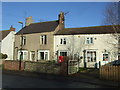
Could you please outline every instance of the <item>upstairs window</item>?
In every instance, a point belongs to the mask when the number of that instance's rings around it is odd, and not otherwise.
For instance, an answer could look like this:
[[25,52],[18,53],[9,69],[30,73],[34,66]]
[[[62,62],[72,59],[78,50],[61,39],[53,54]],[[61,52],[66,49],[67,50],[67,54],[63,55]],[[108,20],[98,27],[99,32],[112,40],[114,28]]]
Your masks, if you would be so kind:
[[60,40],[60,44],[66,45],[64,44],[66,44],[66,38],[61,38]]
[[26,36],[22,36],[21,38],[20,36],[20,42],[21,44],[19,45],[26,45]]
[[87,37],[86,40],[86,44],[93,44],[93,37]]
[[43,45],[47,44],[47,35],[41,35],[40,38],[40,44]]

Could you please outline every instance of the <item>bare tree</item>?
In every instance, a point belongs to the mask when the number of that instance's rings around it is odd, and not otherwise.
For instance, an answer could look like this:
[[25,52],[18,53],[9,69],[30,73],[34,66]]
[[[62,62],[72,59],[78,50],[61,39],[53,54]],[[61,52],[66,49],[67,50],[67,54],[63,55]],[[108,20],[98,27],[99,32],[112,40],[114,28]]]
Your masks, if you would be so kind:
[[[120,2],[111,2],[113,3],[109,3],[105,9],[104,16],[105,16],[104,20],[104,24],[111,25],[111,26],[113,29],[114,30],[114,34],[112,34],[117,41],[116,45],[115,45],[118,50],[118,52],[116,53],[120,53],[120,36],[118,32],[119,30],[120,32],[120,14],[119,16],[120,11],[119,8],[120,8],[119,4],[120,6]],[[119,58],[119,54],[118,55]]]

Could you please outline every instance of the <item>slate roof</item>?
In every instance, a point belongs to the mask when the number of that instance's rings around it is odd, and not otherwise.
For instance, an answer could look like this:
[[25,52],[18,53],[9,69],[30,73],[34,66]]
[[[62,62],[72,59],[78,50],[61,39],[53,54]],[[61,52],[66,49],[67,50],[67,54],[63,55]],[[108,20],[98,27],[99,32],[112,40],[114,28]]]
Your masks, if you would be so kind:
[[22,30],[23,32],[23,34],[27,34],[38,33],[46,32],[50,32],[55,30],[59,23],[58,20],[54,21],[43,22],[37,23],[33,23],[28,26],[26,26],[15,34],[17,35],[22,34]]
[[4,39],[11,31],[14,31],[12,30],[2,30],[4,31],[0,31],[0,41]]
[[[66,28],[63,30],[58,31],[55,35],[69,35],[82,34],[104,34],[115,33],[114,28],[113,30],[113,26],[109,25],[105,25],[107,26],[101,26],[87,27],[73,28]],[[120,33],[120,27],[119,25],[119,30],[117,30],[117,33]]]

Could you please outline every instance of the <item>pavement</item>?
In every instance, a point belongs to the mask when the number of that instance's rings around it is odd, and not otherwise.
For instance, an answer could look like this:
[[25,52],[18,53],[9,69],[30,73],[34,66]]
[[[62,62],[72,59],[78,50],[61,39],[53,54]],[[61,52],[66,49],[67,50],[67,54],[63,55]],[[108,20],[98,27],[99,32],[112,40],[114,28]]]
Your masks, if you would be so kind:
[[46,74],[41,73],[31,72],[17,71],[13,71],[5,70],[1,73],[5,74],[3,73],[7,74],[16,75],[20,75],[30,77],[39,77],[43,79],[54,80],[69,81],[81,82],[88,83],[96,85],[98,85],[110,87],[115,87],[120,88],[120,82],[112,81],[98,79],[100,78],[96,75],[96,76],[90,73],[85,74],[87,73],[82,73],[65,76],[61,75]]

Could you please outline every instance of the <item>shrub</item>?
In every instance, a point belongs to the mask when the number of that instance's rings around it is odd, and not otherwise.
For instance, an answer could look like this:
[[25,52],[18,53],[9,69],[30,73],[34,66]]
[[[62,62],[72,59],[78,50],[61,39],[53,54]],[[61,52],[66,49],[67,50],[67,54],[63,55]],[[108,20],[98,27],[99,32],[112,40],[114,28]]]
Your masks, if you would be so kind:
[[0,59],[6,59],[8,56],[9,55],[0,53]]

